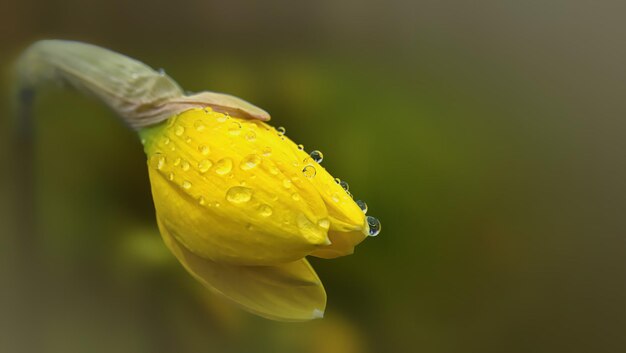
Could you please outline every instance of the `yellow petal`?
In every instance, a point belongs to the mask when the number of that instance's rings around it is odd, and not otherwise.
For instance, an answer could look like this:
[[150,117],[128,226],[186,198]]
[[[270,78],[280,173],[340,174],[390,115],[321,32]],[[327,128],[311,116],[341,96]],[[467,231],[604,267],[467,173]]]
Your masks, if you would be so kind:
[[328,259],[349,255],[354,253],[354,247],[364,240],[367,236],[361,231],[344,232],[332,231],[329,231],[329,237],[332,244],[316,250],[309,255],[317,257]]
[[178,242],[159,221],[159,226],[163,238],[166,244],[182,264],[194,277],[211,290],[222,295],[231,300],[250,312],[269,319],[284,321],[305,321],[322,317],[326,303],[326,293],[317,275],[305,259],[276,266],[237,266],[217,263],[200,257],[191,252]]

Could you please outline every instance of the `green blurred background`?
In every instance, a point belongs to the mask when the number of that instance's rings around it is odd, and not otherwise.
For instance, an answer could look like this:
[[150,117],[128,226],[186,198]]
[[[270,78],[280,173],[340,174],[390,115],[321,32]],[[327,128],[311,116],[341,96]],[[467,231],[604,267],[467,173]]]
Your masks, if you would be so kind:
[[[159,1],[12,0],[0,2],[0,67],[5,75],[1,93],[0,204],[0,352],[483,352],[619,352],[626,347],[626,294],[624,224],[626,48],[625,2],[618,1],[313,1]],[[33,41],[45,38],[77,39],[110,48],[165,70],[189,91],[212,90],[238,95],[268,110],[293,140],[325,153],[324,165],[334,175],[348,181],[355,196],[365,200],[384,226],[381,235],[360,245],[354,255],[336,260],[311,260],[325,284],[329,299],[325,319],[308,323],[284,324],[257,318],[208,293],[184,271],[162,243],[156,227],[144,156],[138,138],[100,103],[71,91],[47,90],[36,103],[35,225],[39,231],[30,251],[19,245],[15,229],[22,216],[16,213],[17,191],[10,141],[14,136],[10,102],[10,67],[17,54]],[[36,269],[34,279],[25,277],[24,264]]]

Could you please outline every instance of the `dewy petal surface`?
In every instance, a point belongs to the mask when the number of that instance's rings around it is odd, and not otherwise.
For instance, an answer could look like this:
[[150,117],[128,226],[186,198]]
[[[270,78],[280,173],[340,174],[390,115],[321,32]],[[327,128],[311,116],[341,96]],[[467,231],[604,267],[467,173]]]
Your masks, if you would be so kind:
[[165,243],[187,270],[206,287],[228,298],[254,314],[274,320],[289,321],[304,321],[322,317],[326,303],[326,293],[317,275],[305,259],[276,266],[237,266],[217,263],[197,256],[179,243],[159,221],[159,227]]
[[214,261],[242,265],[269,265],[298,260],[315,250],[329,244],[326,223],[331,218],[325,199],[316,185],[302,175],[302,160],[306,156],[295,144],[261,121],[239,119],[208,110],[192,109],[181,114],[160,125],[142,131],[148,163],[154,201],[158,217],[178,241],[195,254]]

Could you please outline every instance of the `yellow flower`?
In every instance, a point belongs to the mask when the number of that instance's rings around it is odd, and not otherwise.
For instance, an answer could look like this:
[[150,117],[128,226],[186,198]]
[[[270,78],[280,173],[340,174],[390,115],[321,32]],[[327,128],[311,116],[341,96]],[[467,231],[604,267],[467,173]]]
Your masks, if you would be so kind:
[[319,279],[305,258],[309,255],[330,258],[351,254],[366,235],[377,235],[381,227],[377,219],[364,215],[368,207],[360,201],[354,202],[344,182],[337,182],[320,164],[322,155],[317,150],[308,155],[284,135],[284,129],[275,129],[263,122],[270,118],[267,112],[234,96],[212,92],[187,95],[172,78],[138,61],[106,49],[84,43],[59,40],[44,40],[32,44],[20,57],[17,67],[18,88],[23,105],[27,105],[36,88],[47,81],[59,81],[96,96],[110,107],[131,127],[139,131],[148,159],[149,173],[159,229],[166,244],[187,270],[204,285],[232,300],[251,312],[269,318],[288,321],[301,321],[323,316],[327,297]]
[[319,163],[321,154],[310,156],[286,137],[281,129],[277,130],[261,121],[231,117],[206,108],[187,110],[159,124],[140,130],[148,160],[149,173],[159,228],[167,245],[188,271],[206,286],[232,300],[253,313],[277,320],[298,321],[321,317],[325,308],[326,296],[321,282],[304,257],[308,255],[330,258],[351,254],[355,246],[369,233],[376,235],[380,224],[372,217],[366,217],[362,209]]

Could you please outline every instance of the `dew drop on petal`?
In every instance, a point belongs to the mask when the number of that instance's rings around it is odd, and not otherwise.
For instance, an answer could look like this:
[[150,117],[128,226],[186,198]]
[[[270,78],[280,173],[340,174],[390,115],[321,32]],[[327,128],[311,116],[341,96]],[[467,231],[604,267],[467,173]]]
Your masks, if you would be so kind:
[[179,125],[178,124],[175,128],[175,135],[180,136],[182,136],[185,131],[185,128],[183,126]]
[[272,215],[273,211],[271,207],[270,206],[266,204],[262,204],[259,208],[258,210],[260,215],[264,217],[268,217]]
[[182,160],[181,165],[181,169],[184,171],[188,171],[190,167],[190,165],[188,161],[184,160]]
[[310,156],[315,162],[320,163],[323,161],[323,156],[322,152],[318,150],[315,150],[310,153]]
[[194,126],[197,131],[200,132],[204,131],[206,127],[203,122],[203,121],[199,119],[195,121]]
[[170,139],[168,137],[164,137],[166,138],[163,138],[162,143],[166,145],[168,145],[170,143]]
[[349,186],[347,182],[342,180],[341,181],[340,179],[339,184],[345,191],[349,191]]
[[225,175],[231,172],[233,164],[231,159],[229,158],[224,158],[220,160],[216,163],[216,165],[215,172],[220,175]]
[[283,186],[286,188],[290,188],[292,185],[292,181],[289,179],[284,179],[283,182]]
[[163,166],[165,165],[165,156],[164,156],[160,153],[155,153],[151,158],[151,165],[158,170],[162,170]]
[[328,230],[330,226],[330,222],[329,219],[325,218],[318,220],[318,225],[322,228]]
[[381,225],[380,221],[376,218],[371,216],[367,216],[366,218],[368,234],[370,236],[376,236],[380,233],[381,229]]
[[198,149],[201,154],[206,156],[207,155],[210,153],[210,150],[208,146],[204,145],[200,145],[199,144]]
[[234,121],[230,123],[228,127],[228,131],[230,135],[237,136],[241,133],[241,124],[238,122]]
[[299,201],[301,198],[300,193],[299,195],[296,191],[296,193],[293,193],[291,196],[294,201]]
[[366,214],[368,210],[368,206],[367,206],[366,202],[365,202],[361,200],[357,200],[356,203],[363,212],[365,214]]
[[190,181],[186,180],[184,180],[182,184],[182,187],[187,190],[191,188],[192,185]]
[[279,170],[276,166],[272,165],[269,168],[269,170],[270,174],[274,175],[278,175],[280,171]]
[[206,203],[206,199],[202,196],[200,196],[198,200],[199,205],[204,206]]
[[286,132],[286,128],[285,128],[281,126],[276,129],[279,135],[283,136]]
[[174,173],[172,172],[171,171],[168,175],[168,179],[171,181],[173,181],[175,177]]
[[304,146],[301,144],[300,143],[297,147],[299,151],[300,150],[303,151],[304,150]]
[[316,170],[314,166],[312,165],[308,165],[304,167],[302,171],[303,175],[308,178],[313,178],[316,174]]
[[227,115],[219,115],[216,120],[219,122],[224,122],[229,119],[229,116]]
[[254,154],[252,154],[243,158],[240,164],[240,168],[243,170],[249,170],[254,168],[260,164],[261,163],[261,159],[258,155]]
[[336,203],[340,201],[340,198],[338,194],[336,193],[333,193],[331,196],[331,200],[332,198],[333,202],[337,202]]
[[177,158],[176,158],[174,162],[174,166],[179,166],[181,162],[181,158],[179,157]]
[[238,186],[234,186],[229,189],[226,194],[226,198],[229,202],[237,204],[240,203],[244,203],[250,201],[252,194],[252,189],[246,187]]
[[271,147],[265,147],[262,152],[263,156],[267,156],[266,157],[271,155],[272,151]]
[[211,168],[213,164],[210,160],[204,159],[198,163],[198,169],[201,173],[205,173]]
[[256,139],[256,133],[253,131],[248,131],[244,136],[246,140],[250,142],[254,142]]

